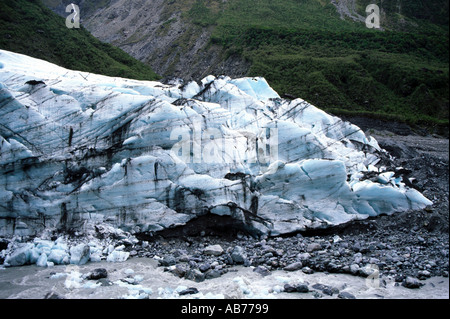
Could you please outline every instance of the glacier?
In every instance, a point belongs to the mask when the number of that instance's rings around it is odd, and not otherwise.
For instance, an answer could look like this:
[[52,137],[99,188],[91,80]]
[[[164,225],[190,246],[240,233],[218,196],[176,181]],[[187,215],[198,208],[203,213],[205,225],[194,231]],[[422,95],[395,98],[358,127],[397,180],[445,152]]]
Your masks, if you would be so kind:
[[[416,190],[410,188],[379,164],[384,152],[373,137],[367,136],[359,127],[330,115],[301,99],[284,100],[261,77],[234,79],[224,76],[209,76],[198,82],[173,81],[168,83],[116,78],[66,69],[47,62],[0,49],[0,236],[36,236],[45,229],[82,232],[89,224],[106,224],[132,233],[153,232],[179,227],[208,214],[230,217],[252,234],[274,236],[337,225],[378,215],[423,208],[432,203]],[[53,250],[53,254],[39,260],[42,265],[48,262],[60,263],[70,255]],[[87,248],[80,246],[73,251],[78,263]],[[368,171],[380,173],[377,181],[363,178]],[[111,259],[123,259],[119,251]]]

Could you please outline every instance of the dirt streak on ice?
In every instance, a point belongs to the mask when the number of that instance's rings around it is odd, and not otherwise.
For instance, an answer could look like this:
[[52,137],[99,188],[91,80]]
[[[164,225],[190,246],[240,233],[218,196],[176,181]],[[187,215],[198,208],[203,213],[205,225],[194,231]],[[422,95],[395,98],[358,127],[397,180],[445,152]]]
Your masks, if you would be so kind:
[[[250,267],[236,267],[222,277],[198,283],[179,278],[157,267],[157,261],[146,258],[134,258],[122,263],[114,263],[104,262],[92,263],[82,266],[57,266],[49,268],[40,268],[34,265],[30,266],[0,269],[0,299],[42,299],[49,293],[54,293],[68,299],[108,299],[131,298],[169,299],[182,298],[198,298],[267,299],[271,298],[280,299],[310,299],[315,298],[314,291],[311,286],[317,283],[327,285],[352,294],[359,299],[383,298],[390,299],[416,298],[431,299],[437,298],[444,299],[449,299],[449,278],[436,277],[423,281],[426,285],[419,289],[409,289],[396,285],[393,279],[387,278],[385,287],[376,288],[368,286],[364,278],[343,274],[329,274],[323,273],[305,274],[301,271],[289,272],[280,270],[273,271],[271,275],[264,277],[257,273]],[[101,286],[100,282],[84,279],[82,276],[97,268],[105,268],[108,272],[109,286]],[[283,288],[286,283],[293,285],[304,282],[309,283],[310,293],[289,293],[283,292]],[[178,292],[191,287],[197,288],[200,293],[193,295],[179,296]],[[322,294],[322,299],[337,298],[336,294],[332,296]]]

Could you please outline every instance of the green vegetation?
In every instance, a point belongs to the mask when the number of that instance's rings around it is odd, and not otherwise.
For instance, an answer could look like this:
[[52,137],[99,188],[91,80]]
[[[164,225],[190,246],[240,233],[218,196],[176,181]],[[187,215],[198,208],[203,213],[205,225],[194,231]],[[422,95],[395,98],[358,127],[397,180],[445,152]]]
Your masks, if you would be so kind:
[[220,3],[216,1],[204,0],[196,0],[189,11],[188,15],[194,23],[203,27],[216,24],[217,19],[219,19],[220,15],[220,10],[222,7]]
[[146,80],[156,80],[160,77],[152,71],[150,67],[128,55],[128,54],[117,48],[99,41],[83,28],[77,29],[68,29],[65,24],[65,19],[57,15],[47,8],[38,0],[18,0],[12,1],[0,0],[0,48],[6,50],[24,54],[51,62],[70,69],[113,76]]
[[[359,15],[366,16],[365,9],[368,4],[376,3],[380,6],[382,13],[381,25],[383,30],[368,29],[363,22],[355,22],[349,18],[342,19],[333,4],[326,0],[173,0],[162,8],[161,21],[166,21],[156,33],[160,36],[166,34],[174,22],[173,13],[182,12],[181,19],[190,24],[183,35],[172,44],[180,49],[180,54],[188,50],[205,28],[212,32],[210,46],[222,48],[222,57],[238,56],[249,62],[248,76],[264,76],[276,91],[287,96],[300,97],[327,111],[340,115],[361,115],[429,125],[448,125],[449,93],[448,0],[401,0],[391,1],[369,0],[355,0],[355,9]],[[153,79],[157,76],[147,67],[131,58],[120,50],[97,41],[84,30],[69,30],[65,27],[64,20],[43,7],[39,1],[25,0],[8,1],[0,0],[0,48],[23,53],[48,60],[66,67],[117,76],[132,77],[138,79]],[[82,9],[93,13],[96,8],[108,5],[111,0],[84,0]],[[129,39],[129,43],[145,41],[147,33],[144,29]],[[61,9],[63,5],[61,0],[43,0],[48,5]],[[174,69],[181,56],[177,55],[172,60],[170,70]],[[169,57],[168,52],[161,52]]]
[[[338,114],[370,115],[376,117],[430,125],[448,123],[449,82],[448,29],[448,1],[443,0],[425,1],[416,0],[400,1],[384,1],[382,5],[378,3],[383,13],[382,22],[383,31],[366,28],[364,23],[355,22],[348,18],[342,20],[332,4],[324,0],[231,0],[224,6],[212,1],[197,0],[188,14],[195,24],[214,27],[211,43],[222,46],[228,55],[237,54],[251,62],[248,76],[264,76],[279,93],[302,98],[325,110]],[[361,0],[357,2],[357,12],[364,17],[367,4],[377,2],[372,0]]]

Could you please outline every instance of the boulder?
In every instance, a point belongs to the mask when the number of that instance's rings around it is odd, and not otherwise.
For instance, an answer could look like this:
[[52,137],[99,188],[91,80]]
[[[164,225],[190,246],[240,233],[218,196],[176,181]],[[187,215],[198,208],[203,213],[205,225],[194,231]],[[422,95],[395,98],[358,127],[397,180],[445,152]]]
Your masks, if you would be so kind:
[[199,292],[197,288],[189,288],[184,290],[183,290],[179,292],[179,295],[182,296],[189,295],[198,294]]
[[302,269],[303,266],[301,262],[295,262],[291,264],[290,264],[283,268],[283,270],[288,271],[290,272],[295,271]]
[[177,262],[175,257],[173,256],[165,256],[163,259],[159,260],[159,265],[164,267],[171,266],[175,265],[176,263]]
[[307,293],[309,292],[309,288],[307,284],[306,283],[302,283],[297,285],[296,284],[296,288],[295,286],[297,292],[302,293]]
[[244,264],[247,258],[244,248],[240,246],[235,246],[232,252],[231,253],[231,257],[233,261],[237,264]]
[[290,293],[297,292],[296,287],[290,284],[285,284],[284,287],[284,292]]
[[270,275],[271,275],[271,274],[270,270],[263,266],[258,266],[254,268],[253,271],[259,274],[264,277]]
[[338,298],[341,299],[356,299],[356,297],[352,294],[348,292],[343,291],[338,294]]
[[420,280],[414,277],[409,276],[402,282],[402,286],[403,286],[410,289],[416,289],[421,288],[424,284],[420,282]]
[[108,273],[106,269],[102,268],[99,268],[95,269],[86,276],[86,279],[91,280],[97,280],[101,279],[106,278],[108,277]]
[[205,279],[206,278],[204,273],[197,269],[191,269],[186,272],[185,277],[186,279],[191,280],[197,282],[203,282]]
[[205,274],[205,279],[210,279],[219,278],[221,276],[221,272],[217,270],[213,269],[208,270]]
[[178,264],[174,266],[168,268],[168,271],[180,278],[186,277],[185,276],[188,271],[189,271],[189,267],[185,264]]
[[309,253],[320,250],[322,249],[321,245],[317,243],[311,243],[307,245],[306,250]]
[[219,256],[223,254],[224,252],[223,248],[219,245],[210,245],[212,246],[207,246],[203,251],[204,254],[206,255]]

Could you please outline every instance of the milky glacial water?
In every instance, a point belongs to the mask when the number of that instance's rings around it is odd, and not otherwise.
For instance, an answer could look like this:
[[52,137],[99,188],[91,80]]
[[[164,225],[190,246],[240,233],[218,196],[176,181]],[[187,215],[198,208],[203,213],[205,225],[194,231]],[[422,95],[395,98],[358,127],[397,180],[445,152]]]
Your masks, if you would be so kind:
[[[279,271],[274,271],[268,276],[264,277],[254,271],[249,267],[236,267],[220,278],[212,279],[199,283],[179,278],[167,272],[162,268],[157,266],[157,261],[149,258],[134,258],[122,263],[97,262],[81,266],[57,266],[49,268],[41,268],[34,265],[29,266],[0,269],[0,299],[42,299],[49,293],[55,293],[60,296],[69,299],[114,299],[131,298],[172,299],[187,298],[198,299],[202,298],[213,299],[314,299],[319,296],[311,286],[317,283],[330,286],[354,295],[358,299],[449,299],[449,278],[435,277],[422,282],[426,284],[421,289],[409,289],[396,284],[392,278],[384,278],[385,282],[368,281],[364,278],[343,274],[331,274],[323,273],[305,274],[300,271],[293,272]],[[97,268],[105,268],[108,272],[109,285],[102,286],[100,281],[87,280],[82,276]],[[307,293],[290,293],[282,292],[285,283],[294,284],[303,282],[308,283],[311,291]],[[179,296],[178,292],[191,287],[197,288],[200,293],[193,295]],[[337,295],[329,296],[321,293],[320,299],[336,299]]]

